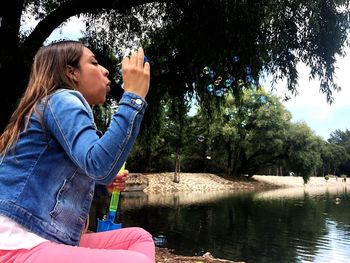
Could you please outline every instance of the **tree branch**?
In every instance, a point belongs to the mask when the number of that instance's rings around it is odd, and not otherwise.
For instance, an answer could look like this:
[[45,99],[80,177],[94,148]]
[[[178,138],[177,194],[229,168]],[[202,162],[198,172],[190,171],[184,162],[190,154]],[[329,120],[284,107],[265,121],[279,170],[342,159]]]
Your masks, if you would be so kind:
[[[104,10],[112,10],[123,11],[140,5],[157,2],[170,2],[172,1],[160,0],[156,1],[152,0],[131,0],[127,1],[117,0],[102,0],[96,1],[74,0],[75,1],[70,1],[63,4],[45,17],[42,21],[41,20],[33,31],[27,38],[23,45],[33,52],[30,56],[34,56],[34,54],[55,29],[64,22],[71,17],[77,15],[90,13],[91,14],[95,14],[100,12]],[[178,1],[173,0],[178,4]]]

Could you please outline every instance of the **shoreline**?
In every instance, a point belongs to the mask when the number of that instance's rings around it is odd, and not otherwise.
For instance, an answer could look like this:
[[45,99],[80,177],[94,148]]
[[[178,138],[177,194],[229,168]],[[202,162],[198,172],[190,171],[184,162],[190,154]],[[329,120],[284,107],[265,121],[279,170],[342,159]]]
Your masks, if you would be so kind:
[[139,173],[130,175],[127,183],[126,192],[142,191],[147,194],[159,194],[197,192],[206,192],[234,191],[238,192],[242,191],[261,190],[263,191],[284,188],[296,188],[296,187],[308,189],[318,187],[337,187],[350,186],[350,178],[345,182],[340,178],[331,177],[327,180],[323,177],[311,177],[308,183],[304,184],[302,177],[288,176],[254,175],[252,178],[248,179],[224,178],[215,174],[205,173],[180,173],[180,179],[179,183],[173,182],[174,172],[165,172],[163,173],[153,173],[143,174]]

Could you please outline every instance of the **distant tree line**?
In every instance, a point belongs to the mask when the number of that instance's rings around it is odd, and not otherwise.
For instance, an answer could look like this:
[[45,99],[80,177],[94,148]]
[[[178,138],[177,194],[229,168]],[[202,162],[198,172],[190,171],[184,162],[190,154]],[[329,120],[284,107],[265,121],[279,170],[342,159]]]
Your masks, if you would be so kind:
[[[208,92],[213,104],[220,102],[217,107],[203,108],[198,101],[198,108],[195,114],[189,115],[190,105],[181,108],[176,100],[161,100],[161,113],[157,118],[159,130],[149,135],[148,141],[153,143],[145,144],[142,136],[138,138],[130,156],[127,161],[129,169],[140,172],[207,172],[236,177],[250,177],[256,174],[271,175],[302,176],[306,183],[310,176],[324,176],[330,174],[339,176],[345,174],[350,174],[350,131],[334,130],[327,141],[314,133],[306,123],[300,122],[295,123],[291,122],[291,114],[283,105],[280,98],[270,94],[261,87],[247,89],[243,86],[235,88],[240,89],[241,96],[240,100],[229,94],[218,97]],[[98,122],[101,129],[106,121],[106,115],[102,119],[104,123]],[[100,110],[97,114],[97,120],[101,120]]]

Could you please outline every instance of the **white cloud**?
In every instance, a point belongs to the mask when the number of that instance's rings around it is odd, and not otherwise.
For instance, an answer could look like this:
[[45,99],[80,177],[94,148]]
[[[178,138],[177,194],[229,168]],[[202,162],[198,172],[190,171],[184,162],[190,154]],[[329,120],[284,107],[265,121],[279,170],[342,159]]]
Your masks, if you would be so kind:
[[[329,105],[326,101],[326,95],[319,91],[320,85],[318,80],[310,80],[309,77],[310,70],[307,66],[303,64],[299,64],[297,67],[299,75],[299,84],[298,89],[299,93],[296,97],[292,96],[292,99],[285,103],[286,106],[291,107],[303,107],[307,106],[309,108],[324,108],[324,106]],[[350,105],[350,89],[346,87],[348,87],[348,83],[350,83],[350,55],[343,57],[338,57],[336,65],[335,76],[335,82],[343,89],[339,92],[332,92],[336,102],[329,107],[330,110],[336,108],[348,105]],[[274,93],[282,97],[286,90],[286,84],[285,80],[275,84],[276,91]],[[346,53],[350,53],[350,48],[348,48]],[[268,80],[265,85],[270,86]]]
[[[336,64],[335,81],[342,89],[340,92],[333,92],[334,103],[330,105],[326,100],[326,95],[319,91],[320,85],[318,80],[310,80],[309,75],[310,69],[306,66],[302,64],[298,65],[299,78],[298,95],[296,96],[291,96],[291,99],[283,103],[288,110],[292,113],[293,121],[305,121],[317,134],[327,138],[331,132],[337,129],[343,130],[347,128],[348,118],[350,114],[350,88],[348,87],[350,82],[350,55],[348,55],[343,58],[339,57]],[[284,98],[284,93],[290,94],[286,89],[286,81],[282,81],[274,85],[276,89],[273,93],[282,98]],[[269,80],[269,78],[264,84],[266,88],[270,87]],[[350,54],[350,48],[347,49],[347,54]]]

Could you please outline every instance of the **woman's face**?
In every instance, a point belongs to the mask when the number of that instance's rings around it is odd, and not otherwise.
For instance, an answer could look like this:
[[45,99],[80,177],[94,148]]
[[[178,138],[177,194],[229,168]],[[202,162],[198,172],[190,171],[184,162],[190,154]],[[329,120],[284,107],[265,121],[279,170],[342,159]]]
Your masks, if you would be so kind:
[[81,58],[79,62],[80,68],[75,70],[74,75],[76,80],[77,86],[77,90],[81,92],[87,101],[90,105],[99,104],[103,104],[106,99],[106,95],[110,90],[110,80],[108,79],[109,71],[105,68],[99,64],[91,50],[85,47]]

